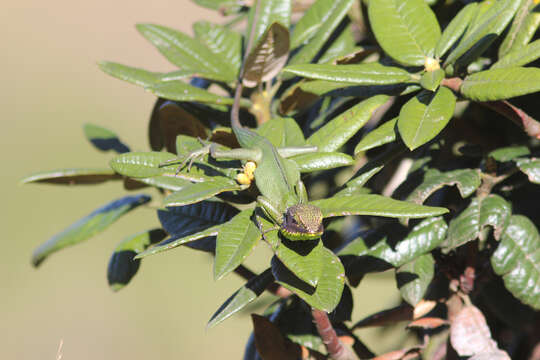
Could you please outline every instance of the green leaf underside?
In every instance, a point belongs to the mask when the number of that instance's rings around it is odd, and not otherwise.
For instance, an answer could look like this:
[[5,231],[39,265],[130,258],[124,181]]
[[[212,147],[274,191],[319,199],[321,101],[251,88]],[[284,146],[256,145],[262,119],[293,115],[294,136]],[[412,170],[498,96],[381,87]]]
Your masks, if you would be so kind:
[[500,162],[504,162],[512,160],[518,157],[525,156],[530,154],[530,150],[525,146],[510,146],[508,147],[500,148],[490,152],[488,156]]
[[415,203],[422,204],[431,194],[445,186],[451,186],[456,185],[462,197],[465,198],[473,194],[476,189],[481,185],[481,178],[479,173],[477,170],[469,169],[462,169],[446,172],[441,172],[435,169],[429,169],[425,174],[423,182],[408,196],[407,200]]
[[138,181],[153,187],[175,191],[179,191],[191,183],[189,180],[183,179],[178,177],[170,176],[158,176],[160,175],[152,177],[146,178],[137,178],[136,182]]
[[230,297],[225,302],[213,315],[207,324],[207,328],[211,328],[217,325],[242,309],[258,297],[274,279],[269,268],[267,270],[251,279]]
[[250,42],[255,46],[269,26],[273,23],[279,23],[289,29],[292,7],[292,0],[259,0],[250,7],[248,18],[248,25],[246,29],[246,45]]
[[165,231],[161,229],[154,229],[145,231],[129,236],[120,242],[116,247],[109,261],[107,272],[107,276],[109,285],[113,291],[118,291],[130,282],[137,272],[140,264],[140,260],[132,260],[135,255],[143,251],[152,244],[163,240],[167,235]]
[[513,295],[524,303],[531,306],[536,310],[540,310],[540,236],[536,227],[528,218],[520,215],[515,215],[510,218],[509,223],[501,238],[501,240],[496,250],[491,257],[491,263],[495,272],[502,276],[506,287]]
[[337,150],[359,131],[367,122],[371,117],[375,110],[385,103],[389,98],[387,95],[377,95],[361,102],[331,120],[309,137],[307,141],[309,144],[317,146],[319,152],[332,152]]
[[467,76],[463,82],[460,91],[466,98],[477,101],[491,101],[500,100],[523,95],[536,92],[540,90],[540,69],[536,68],[531,68],[518,67],[514,68],[502,68],[483,71]]
[[519,43],[515,43],[518,39],[518,35],[526,24],[526,21],[529,10],[533,4],[533,0],[522,0],[520,1],[515,1],[521,3],[513,19],[511,26],[501,44],[499,47],[498,54],[499,58],[511,52],[514,47],[519,47]]
[[222,226],[218,234],[216,242],[216,250],[214,262],[214,279],[219,280],[232,271],[242,263],[259,241],[261,237],[259,230],[253,222],[251,218],[253,214],[253,209],[249,209],[241,212]]
[[182,81],[166,81],[168,82],[163,82],[150,86],[146,87],[147,90],[160,97],[170,100],[192,102],[198,102],[222,105],[232,105],[234,101],[232,98],[220,96],[200,88],[188,84]]
[[242,186],[235,181],[229,178],[221,176],[213,176],[210,180],[202,182],[192,183],[184,187],[180,190],[169,195],[163,200],[163,206],[168,207],[182,206],[194,203],[211,198],[212,197],[223,192],[233,191],[242,189]]
[[529,181],[536,184],[540,184],[540,159],[517,159],[516,163],[520,170],[528,176]]
[[177,80],[188,78],[194,75],[203,75],[192,70],[179,70],[166,73],[154,72],[117,63],[105,61],[98,63],[101,70],[110,75],[118,79],[129,82],[136,85],[144,87],[149,87],[162,82]]
[[372,29],[377,40],[388,55],[399,62],[408,65],[423,65],[426,57],[432,57],[436,45],[441,35],[440,27],[433,12],[423,0],[410,0],[406,1],[396,0],[369,1],[368,14]]
[[269,121],[265,122],[256,130],[258,134],[265,137],[276,147],[284,147],[305,146],[305,139],[302,131],[297,122],[293,118],[283,117],[275,117]]
[[462,8],[456,16],[455,16],[444,30],[437,44],[435,51],[435,55],[438,59],[445,54],[456,42],[461,36],[469,25],[475,14],[477,9],[477,3],[471,3],[466,6]]
[[398,84],[411,81],[411,76],[407,71],[400,68],[382,65],[378,63],[368,63],[364,64],[337,65],[325,64],[312,64],[292,65],[283,69],[283,71],[292,73],[296,75],[312,79],[332,81],[360,85],[377,85]]
[[505,68],[510,68],[522,66],[530,63],[540,58],[540,40],[536,40],[522,48],[510,52],[503,57],[498,60],[490,69]]
[[351,255],[360,257],[368,255],[382,260],[390,264],[395,267],[400,267],[420,256],[428,253],[444,241],[448,227],[443,219],[439,217],[434,217],[423,220],[420,224],[416,225],[406,237],[393,246],[387,243],[386,238],[382,239],[372,246],[368,246],[365,241],[361,238],[354,240],[338,252],[339,256]]
[[32,183],[44,183],[68,185],[89,184],[96,184],[111,180],[118,180],[123,178],[110,169],[90,168],[71,168],[69,169],[61,169],[36,173],[23,178],[20,182],[21,184]]
[[199,41],[188,36],[179,31],[163,26],[152,24],[137,24],[137,30],[149,41],[173,64],[184,70],[188,70],[197,71],[205,74],[204,76],[212,80],[229,81],[234,81],[234,73],[228,70],[227,66],[204,45]]
[[298,170],[302,173],[306,173],[353,165],[355,160],[348,154],[337,152],[317,152],[315,153],[311,153],[300,155],[290,158],[293,161],[297,164]]
[[[317,8],[318,18],[321,20],[318,25],[313,34],[305,44],[290,60],[289,64],[302,64],[311,62],[318,53],[323,47],[334,31],[342,21],[345,16],[354,2],[354,0],[342,0],[328,1],[322,0],[312,6]],[[326,7],[330,4],[330,8]]]
[[338,257],[328,249],[323,247],[321,261],[322,269],[320,278],[314,291],[308,291],[304,288],[299,288],[295,285],[297,281],[292,273],[287,274],[285,271],[278,271],[276,274],[276,268],[273,263],[272,270],[277,282],[294,293],[313,307],[330,313],[338,304],[343,290],[345,278],[344,269]]
[[473,198],[469,206],[449,223],[448,235],[442,247],[445,253],[477,238],[482,230],[487,226],[494,228],[494,235],[497,240],[500,236],[501,232],[505,227],[511,215],[511,206],[501,197],[493,194],[481,199],[477,198]]
[[445,77],[445,73],[443,69],[438,69],[436,70],[427,72],[423,74],[420,83],[423,88],[430,91],[435,91],[439,86],[441,82],[444,78]]
[[371,131],[365,136],[362,139],[356,146],[354,150],[354,156],[361,152],[366,151],[379,146],[393,142],[396,138],[396,133],[395,128],[398,118],[393,118]]
[[68,246],[77,244],[103,231],[122,216],[137,207],[150,201],[150,197],[146,195],[136,195],[134,196],[127,196],[112,202],[102,207],[97,209],[87,216],[77,221],[61,232],[55,235],[37,248],[34,252],[32,258],[32,265],[37,266],[51,254]]
[[409,100],[401,109],[397,125],[400,135],[407,146],[412,150],[422,145],[431,140],[441,132],[452,116],[455,108],[456,98],[450,89],[441,86],[435,94],[425,90]]
[[417,218],[440,215],[449,211],[441,207],[433,207],[420,205],[409,202],[396,200],[379,195],[364,194],[362,195],[356,195],[330,198],[309,202],[314,205],[320,208],[324,217],[330,217],[352,215],[365,215],[391,217],[402,218],[400,217]]
[[410,262],[407,263],[397,269],[396,274],[396,278],[401,295],[404,300],[412,306],[416,306],[423,298],[430,283],[434,276],[434,264],[435,262],[431,254],[428,253],[420,256]]

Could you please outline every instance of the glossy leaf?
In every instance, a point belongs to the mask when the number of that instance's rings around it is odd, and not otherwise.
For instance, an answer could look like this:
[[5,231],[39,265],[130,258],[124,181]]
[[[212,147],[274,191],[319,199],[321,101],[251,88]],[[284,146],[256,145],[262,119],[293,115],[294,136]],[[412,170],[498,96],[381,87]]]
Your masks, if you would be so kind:
[[335,63],[340,64],[340,60],[348,55],[352,56],[357,55],[356,58],[362,58],[362,56],[366,56],[371,52],[368,50],[360,49],[355,46],[356,42],[354,36],[352,25],[348,24],[331,43],[323,54],[318,58],[317,63],[323,64],[326,63]]
[[290,25],[290,21],[292,8],[292,0],[258,0],[250,9],[248,17],[248,25],[246,31],[247,44],[252,43],[254,47],[267,29],[274,23],[279,23],[288,29]]
[[133,260],[134,256],[143,251],[149,246],[162,240],[167,236],[166,232],[161,229],[154,229],[152,230],[144,231],[130,236],[121,241],[116,247],[109,261],[107,271],[107,277],[109,285],[113,291],[117,291],[121,289],[130,282],[132,278],[136,275],[140,265],[140,260]]
[[400,68],[382,65],[378,63],[367,63],[365,64],[338,65],[324,64],[313,64],[291,65],[286,67],[283,71],[292,73],[296,75],[308,78],[360,85],[375,85],[398,84],[411,81],[411,76],[407,71]]
[[497,240],[500,236],[501,232],[506,226],[511,215],[511,206],[502,197],[492,194],[484,198],[474,198],[468,207],[450,222],[447,239],[443,245],[444,251],[447,252],[468,242],[477,238],[484,227],[489,225],[494,228],[494,235]]
[[329,250],[323,247],[323,253],[321,259],[322,270],[320,278],[315,289],[309,286],[299,279],[280,262],[275,257],[272,261],[272,272],[277,281],[283,286],[293,292],[313,307],[330,313],[338,304],[340,300],[344,285],[345,276],[343,266],[338,257]]
[[433,57],[435,47],[441,35],[440,27],[433,12],[423,0],[410,0],[404,1],[394,0],[369,1],[368,10],[369,20],[376,39],[387,54],[401,64],[419,66],[424,65],[425,57]]
[[[304,41],[305,45],[290,59],[290,64],[299,64],[310,63],[316,56],[346,15],[355,0],[337,0],[328,2],[323,0],[313,4],[311,13],[307,12],[304,17],[308,17],[307,22],[312,23],[313,21],[320,20],[315,28],[307,29],[309,32],[313,29],[312,36],[308,36]],[[295,39],[295,42],[299,41]]]
[[397,126],[402,139],[409,149],[413,150],[426,143],[438,135],[447,124],[453,115],[456,101],[456,98],[450,89],[441,86],[435,94],[425,90],[409,100],[401,109],[398,120]]
[[192,101],[206,103],[222,105],[231,105],[234,99],[217,95],[203,89],[198,88],[181,81],[168,81],[149,86],[146,89],[158,96],[166,99],[178,101],[184,101],[188,102]]
[[243,5],[236,0],[191,0],[195,3],[200,6],[214,10],[218,10],[224,14],[227,15],[238,12],[242,9]]
[[247,87],[254,87],[262,82],[270,80],[276,76],[281,70],[287,61],[289,53],[289,34],[288,29],[279,23],[272,23],[262,36],[259,41],[250,52],[245,60],[243,72],[243,84]]
[[337,150],[342,146],[364,126],[376,110],[387,101],[389,97],[384,95],[378,95],[363,101],[344,112],[331,120],[309,137],[307,141],[309,144],[317,146],[319,152],[332,152]]
[[530,154],[530,150],[525,146],[511,146],[507,147],[500,148],[490,152],[488,156],[500,162],[504,162],[512,160],[518,157],[525,156]]
[[253,209],[249,209],[241,212],[234,217],[222,226],[218,234],[216,241],[216,250],[214,262],[214,279],[219,280],[240,265],[251,252],[261,238],[261,233],[251,218],[253,214]]
[[181,32],[164,26],[152,24],[137,24],[137,30],[149,41],[173,64],[182,69],[196,71],[200,77],[222,81],[234,81],[234,73],[231,73],[223,63],[205,46],[197,40],[192,38]]
[[377,127],[377,128],[371,131],[366,135],[362,139],[356,146],[354,150],[354,156],[361,152],[366,151],[379,146],[395,141],[396,137],[396,131],[395,129],[398,118],[394,118]]
[[516,45],[519,46],[516,42],[517,36],[521,31],[523,27],[526,23],[527,15],[529,14],[529,10],[533,4],[533,0],[521,0],[519,8],[517,10],[512,22],[511,26],[499,47],[498,54],[499,58],[500,58],[512,51]]
[[257,133],[265,137],[276,147],[288,147],[305,146],[305,139],[302,131],[297,122],[293,118],[285,117],[275,117],[259,126],[257,129]]
[[35,173],[24,178],[20,181],[21,184],[32,183],[43,183],[67,185],[79,185],[98,184],[112,180],[119,180],[123,178],[110,169],[75,168],[71,169],[61,169],[36,173]]
[[114,150],[116,152],[120,154],[125,153],[130,151],[129,147],[120,141],[119,137],[113,132],[103,127],[94,124],[86,123],[83,128],[86,138],[98,149],[102,151]]
[[540,159],[532,158],[534,159],[519,159],[516,163],[520,170],[528,176],[529,181],[536,184],[540,184]]
[[537,30],[540,25],[540,12],[537,3],[535,6],[531,8],[522,25],[520,30],[517,34],[514,40],[514,44],[512,47],[510,52],[516,51],[526,46],[533,38]]
[[407,236],[396,244],[390,245],[385,238],[370,246],[361,238],[352,241],[338,252],[338,256],[352,255],[358,257],[369,256],[382,260],[394,267],[400,267],[412,261],[416,258],[431,251],[440,245],[444,241],[448,227],[443,219],[439,217],[427,219],[415,226]]
[[98,63],[101,70],[109,75],[114,77],[143,87],[150,86],[158,82],[160,77],[161,73],[155,72],[151,72],[146,70],[125,65],[113,62],[103,61]]
[[428,253],[420,256],[400,267],[396,271],[396,279],[402,298],[408,303],[413,306],[416,306],[423,298],[428,287],[434,276],[434,264],[435,262],[432,256]]
[[144,178],[137,178],[137,182],[138,181],[153,187],[175,191],[179,191],[191,183],[190,181],[179,177],[173,176],[159,175],[154,177]]
[[355,177],[350,180],[345,184],[343,189],[336,193],[334,196],[339,197],[343,196],[356,195],[363,193],[367,190],[369,193],[369,189],[364,188],[364,185],[375,175],[381,170],[382,170],[383,166],[377,166],[363,172],[359,172]]
[[77,221],[61,232],[55,235],[35,249],[32,256],[32,264],[37,267],[51,254],[68,246],[77,244],[103,231],[123,215],[143,204],[149,202],[151,198],[146,195],[136,195],[123,197],[97,209],[85,217]]
[[336,152],[318,152],[314,153],[310,153],[293,157],[290,159],[297,164],[298,170],[302,173],[308,173],[322,170],[326,170],[340,167],[349,166],[354,164],[354,159],[350,156],[344,153]]
[[231,296],[225,302],[212,316],[207,325],[207,328],[211,328],[217,325],[242,309],[257,298],[274,280],[270,269],[267,270],[249,280],[249,281]]
[[464,37],[449,55],[444,64],[445,69],[450,64],[458,63],[463,66],[467,65],[483,53],[489,46],[503,31],[512,19],[519,6],[520,1],[512,0],[503,0],[497,2],[484,13],[477,17],[478,25],[475,24],[471,29],[470,34],[468,30]]
[[[324,252],[324,247],[321,240],[301,241],[294,242],[283,238],[277,245],[272,241],[274,243],[273,248],[276,256],[287,269],[293,273],[297,277],[304,282],[315,288],[317,285],[323,270]],[[276,232],[273,232],[271,236],[277,236]]]
[[540,40],[536,40],[530,44],[508,53],[503,57],[498,60],[490,69],[505,68],[511,68],[526,65],[540,58]]
[[169,195],[164,199],[163,204],[166,207],[174,207],[188,205],[208,199],[223,192],[233,191],[242,189],[242,186],[235,181],[229,178],[221,176],[213,176],[211,180],[189,184],[180,190]]
[[470,3],[461,9],[445,28],[439,40],[435,49],[435,56],[438,58],[442,57],[458,40],[463,34],[476,13],[477,7],[477,3]]
[[127,176],[137,178],[145,178],[164,174],[168,172],[174,174],[176,166],[172,166],[160,167],[161,164],[169,160],[175,159],[177,155],[165,152],[131,152],[114,157],[109,163],[112,169],[118,173]]
[[536,92],[540,90],[540,69],[536,68],[530,68],[516,67],[514,68],[501,68],[479,72],[466,77],[461,87],[460,91],[466,98],[477,101],[490,101],[501,100]]
[[215,24],[207,21],[200,21],[195,23],[193,27],[196,38],[206,45],[207,48],[229,69],[230,75],[227,75],[232,79],[236,79],[241,66],[242,48],[242,36],[238,33],[222,25]]
[[439,86],[441,82],[444,78],[445,77],[445,73],[443,69],[437,69],[437,70],[426,72],[422,75],[422,77],[420,81],[420,85],[425,89],[431,91],[436,91]]
[[369,195],[363,195],[336,197],[309,202],[320,208],[324,217],[329,217],[353,215],[365,215],[391,217],[402,218],[400,217],[419,218],[440,215],[449,211],[445,208],[437,207],[424,206],[404,201],[395,200],[391,198],[378,195],[367,194]]
[[520,215],[516,215],[511,217],[508,225],[502,235],[501,240],[496,250],[491,257],[491,263],[495,272],[503,277],[506,288],[518,299],[537,310],[540,309],[540,236],[536,227],[531,220],[526,217]]
[[430,169],[425,173],[423,182],[408,196],[407,200],[420,204],[421,204],[436,191],[440,189],[444,186],[451,186],[456,185],[462,197],[465,198],[473,194],[476,189],[481,185],[481,178],[479,173],[477,170],[469,169],[462,169],[446,172],[441,172],[436,169]]

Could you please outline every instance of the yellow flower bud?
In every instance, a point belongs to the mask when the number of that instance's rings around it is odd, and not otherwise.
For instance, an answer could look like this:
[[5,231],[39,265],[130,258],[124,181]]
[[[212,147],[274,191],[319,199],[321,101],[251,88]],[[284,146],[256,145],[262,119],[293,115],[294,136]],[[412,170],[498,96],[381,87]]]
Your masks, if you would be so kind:
[[250,179],[247,175],[243,173],[239,173],[236,178],[237,182],[242,185],[249,185],[251,184],[251,180]]
[[244,173],[249,176],[253,174],[257,166],[255,162],[251,161],[248,161],[244,166]]
[[433,58],[427,57],[426,56],[424,66],[426,71],[429,72],[431,72],[440,69],[440,65],[438,60]]

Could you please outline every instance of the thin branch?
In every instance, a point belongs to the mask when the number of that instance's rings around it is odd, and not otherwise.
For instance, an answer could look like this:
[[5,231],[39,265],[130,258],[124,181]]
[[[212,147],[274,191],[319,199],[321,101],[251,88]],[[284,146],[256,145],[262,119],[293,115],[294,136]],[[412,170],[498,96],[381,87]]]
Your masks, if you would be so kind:
[[520,127],[530,136],[535,138],[540,139],[540,123],[522,110],[505,100],[500,101],[484,102],[480,102],[480,104],[495,111],[513,122]]
[[357,359],[357,356],[353,353],[351,349],[346,347],[339,338],[330,321],[326,312],[316,309],[312,309],[312,315],[318,332],[325,346],[330,357],[335,360],[346,360]]

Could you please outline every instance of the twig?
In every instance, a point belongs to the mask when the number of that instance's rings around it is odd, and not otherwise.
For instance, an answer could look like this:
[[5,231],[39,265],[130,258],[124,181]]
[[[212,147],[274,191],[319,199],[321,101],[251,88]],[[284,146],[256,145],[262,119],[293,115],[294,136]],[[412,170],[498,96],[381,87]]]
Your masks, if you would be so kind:
[[520,127],[530,136],[535,138],[540,139],[540,123],[522,110],[505,100],[500,101],[484,102],[480,102],[480,104],[486,107],[495,111],[513,122]]
[[326,312],[316,309],[312,309],[312,315],[318,332],[325,346],[330,357],[336,360],[345,360],[358,359],[351,349],[347,348],[338,337],[330,321]]

